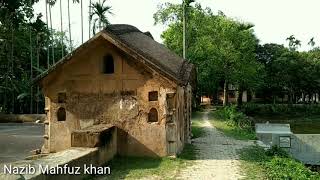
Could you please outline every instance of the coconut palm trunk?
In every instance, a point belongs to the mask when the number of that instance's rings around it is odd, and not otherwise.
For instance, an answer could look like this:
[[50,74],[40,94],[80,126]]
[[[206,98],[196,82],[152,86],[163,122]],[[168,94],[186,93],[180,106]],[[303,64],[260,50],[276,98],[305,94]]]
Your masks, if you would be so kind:
[[84,38],[83,27],[83,1],[82,0],[80,1],[81,7],[81,30],[82,40],[82,44],[84,42]]
[[90,16],[91,12],[91,7],[92,1],[90,0],[89,3],[89,27],[88,25],[89,29],[88,33],[89,31],[89,36],[88,36],[90,40],[91,36],[91,20]]
[[52,42],[51,41],[52,45],[51,43],[52,49],[52,62],[54,65],[55,61],[54,48],[53,36],[52,33],[53,35],[52,22],[52,15],[51,10],[52,6],[49,2],[49,11],[50,25],[50,35]]
[[[11,70],[11,75],[14,76],[13,65],[14,67],[14,55],[13,57],[14,53],[14,28],[12,23],[11,28],[11,68],[10,72]],[[14,104],[15,100],[14,90],[12,87],[12,95],[11,93],[12,101],[12,105],[11,103],[12,107],[12,113],[14,113],[14,108],[15,104],[14,106],[15,102]]]
[[[50,53],[49,46],[50,36],[48,36],[47,43],[47,66],[48,70],[50,66]],[[49,31],[49,27],[48,23],[49,25],[48,14],[48,0],[45,1],[46,17],[46,26]]]
[[71,31],[71,27],[70,12],[70,0],[68,0],[68,17],[69,31],[69,37],[70,49],[72,52],[73,48],[72,42]]
[[[37,34],[36,41],[37,39],[36,45],[37,43],[37,69],[41,68],[39,66],[39,62],[40,56],[39,58],[40,54],[39,56],[40,52],[39,53],[40,49],[39,51],[40,48],[39,43],[39,34]],[[39,86],[37,86],[36,101],[36,113],[39,114]]]
[[[30,43],[29,41],[30,45],[30,82],[32,81],[33,77],[33,55],[32,40],[32,30],[30,25],[29,30],[29,37]],[[33,112],[33,87],[31,82],[30,84],[30,114],[34,113]],[[31,23],[31,20],[30,21]]]
[[62,10],[62,0],[60,0],[60,24],[61,38],[61,57],[62,59],[64,55],[63,40],[63,25]]

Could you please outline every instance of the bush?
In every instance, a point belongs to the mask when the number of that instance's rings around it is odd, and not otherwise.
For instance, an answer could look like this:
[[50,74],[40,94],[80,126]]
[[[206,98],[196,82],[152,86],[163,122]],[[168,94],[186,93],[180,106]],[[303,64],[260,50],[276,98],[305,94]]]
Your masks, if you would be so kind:
[[309,105],[301,104],[290,105],[284,104],[263,104],[247,103],[242,106],[241,109],[242,112],[248,115],[265,114],[272,114],[276,115],[283,114],[288,114],[293,115],[300,114],[311,115],[320,114],[320,106],[316,104],[307,104]]
[[269,156],[275,156],[288,158],[289,157],[288,153],[284,150],[277,146],[272,146],[271,148],[266,151],[266,155]]
[[237,110],[236,106],[232,105],[233,106],[228,106],[223,108],[219,110],[217,110],[216,114],[218,118],[226,121],[231,126],[235,126],[241,129],[252,129],[252,121],[243,113]]
[[[262,147],[256,146],[250,146],[241,150],[240,151],[240,159],[244,161],[242,161],[242,168],[244,168],[246,173],[253,179],[266,179],[303,180],[320,180],[320,174],[316,172],[313,172],[303,164],[296,160],[291,158],[285,151],[278,147],[273,147],[269,150],[265,151]],[[264,177],[262,178],[256,178],[258,177]]]
[[285,158],[277,157],[277,156],[273,158],[268,162],[265,165],[267,169],[268,174],[267,175],[270,179],[274,179],[303,180],[316,179],[320,179],[320,177],[318,173],[312,171],[306,167],[301,163],[293,159],[289,158]]

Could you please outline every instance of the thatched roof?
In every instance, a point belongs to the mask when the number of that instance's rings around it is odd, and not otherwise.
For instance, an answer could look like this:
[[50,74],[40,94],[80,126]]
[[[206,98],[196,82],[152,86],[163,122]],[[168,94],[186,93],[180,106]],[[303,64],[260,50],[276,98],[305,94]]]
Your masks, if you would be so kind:
[[149,32],[144,33],[135,27],[130,25],[120,24],[116,24],[107,26],[104,30],[100,32],[95,36],[79,47],[74,51],[62,59],[52,67],[35,79],[35,81],[39,81],[70,59],[75,54],[89,46],[91,42],[95,39],[100,36],[104,37],[112,43],[119,48],[123,50],[125,49],[129,56],[134,54],[134,58],[138,56],[143,59],[146,64],[155,70],[180,84],[186,84],[189,82],[193,85],[195,78],[195,70],[193,65],[187,61],[177,55],[168,49],[163,45],[155,41],[152,36]]

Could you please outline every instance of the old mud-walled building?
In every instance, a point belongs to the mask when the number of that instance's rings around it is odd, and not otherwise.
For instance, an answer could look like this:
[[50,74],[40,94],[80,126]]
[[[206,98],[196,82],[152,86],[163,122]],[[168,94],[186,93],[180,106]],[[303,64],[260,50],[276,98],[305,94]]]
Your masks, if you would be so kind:
[[185,143],[190,140],[191,99],[196,75],[194,66],[155,41],[154,41],[150,33],[144,33],[129,25],[110,25],[57,63],[47,71],[34,80],[39,83],[44,93],[46,103],[45,140],[42,150],[43,154],[61,151],[73,147],[95,147],[104,146],[111,138],[117,142],[113,146],[115,154],[134,156],[166,156],[178,154],[183,148]]

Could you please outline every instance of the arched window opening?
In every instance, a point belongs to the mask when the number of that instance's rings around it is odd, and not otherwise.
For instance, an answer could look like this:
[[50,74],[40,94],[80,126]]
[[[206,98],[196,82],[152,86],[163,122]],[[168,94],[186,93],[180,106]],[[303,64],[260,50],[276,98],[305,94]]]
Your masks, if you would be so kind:
[[148,122],[158,122],[158,111],[154,108],[152,108],[148,114]]
[[57,112],[57,120],[60,121],[65,121],[66,119],[66,112],[65,108],[60,107]]
[[106,74],[113,74],[114,72],[114,60],[112,56],[110,55],[106,55],[105,57],[104,55],[103,62],[103,73]]

